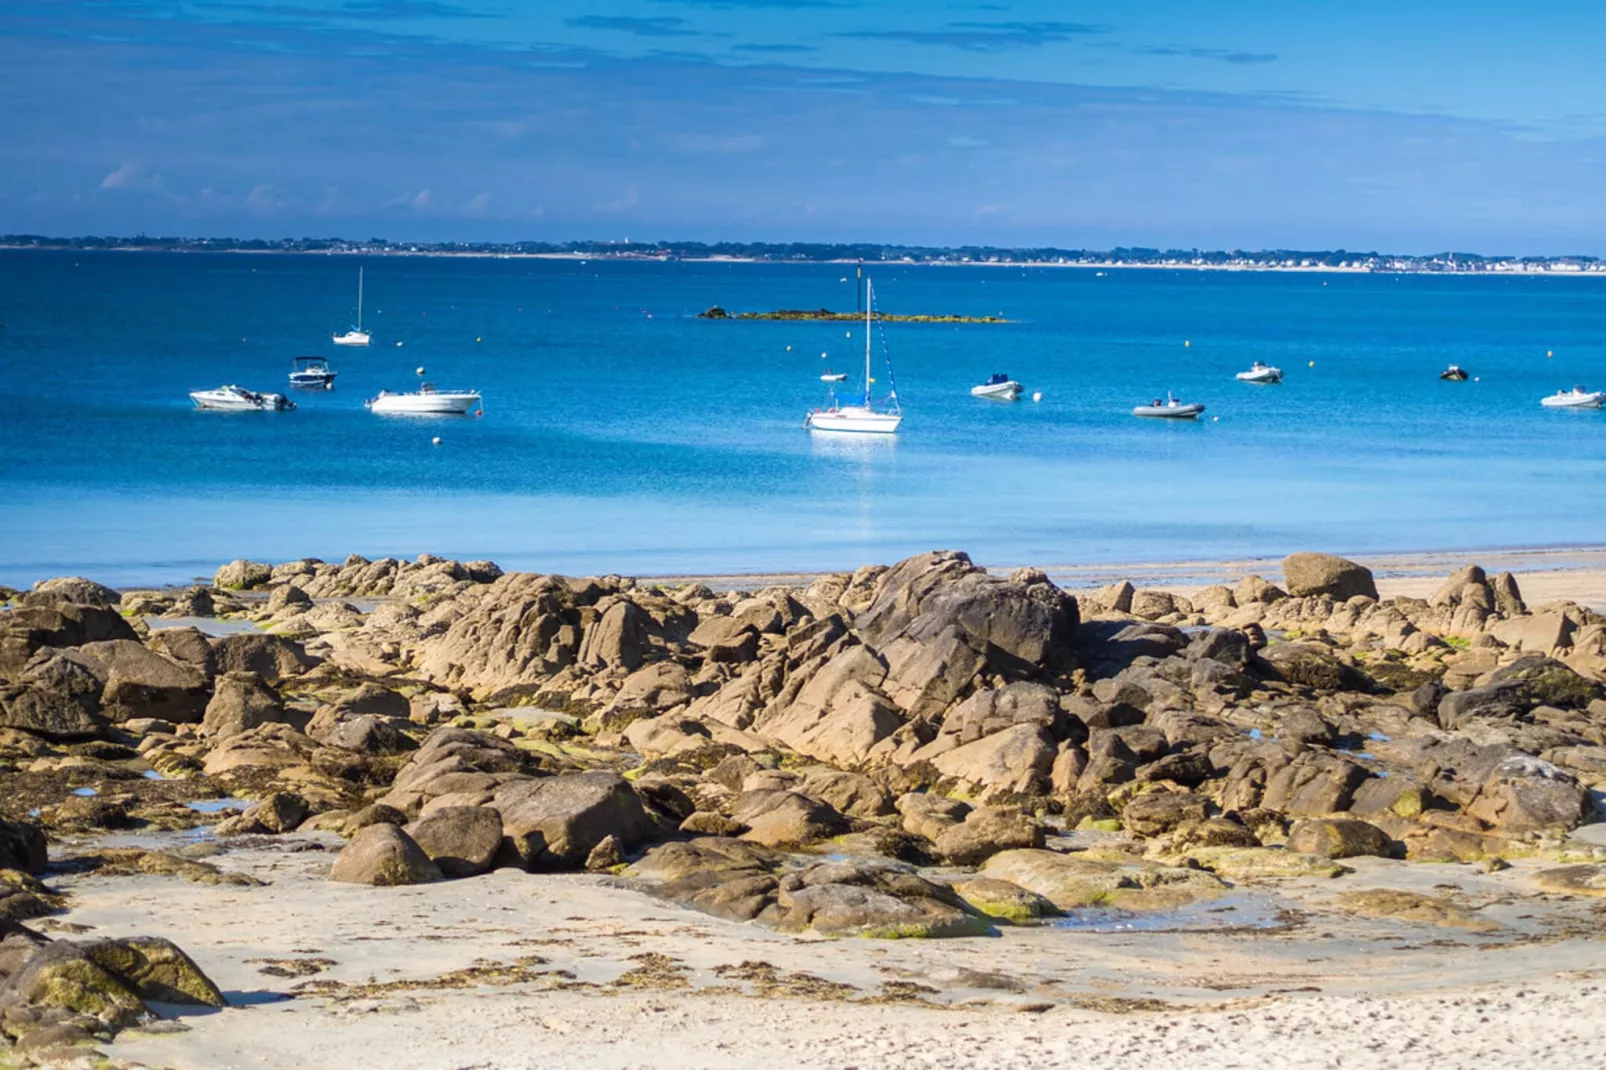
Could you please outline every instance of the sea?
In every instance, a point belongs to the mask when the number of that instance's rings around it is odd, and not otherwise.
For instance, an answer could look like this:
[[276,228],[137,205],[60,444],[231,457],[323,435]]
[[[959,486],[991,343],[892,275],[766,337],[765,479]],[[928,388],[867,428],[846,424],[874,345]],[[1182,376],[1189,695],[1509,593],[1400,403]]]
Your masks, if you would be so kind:
[[[1606,280],[1588,278],[868,264],[881,312],[1006,317],[1006,324],[878,324],[872,389],[879,399],[895,384],[906,418],[897,436],[837,436],[804,429],[804,414],[827,401],[826,370],[851,373],[843,397],[863,392],[863,324],[699,319],[702,310],[855,309],[859,291],[854,265],[407,256],[0,251],[0,369],[8,402],[0,419],[0,583],[79,573],[119,586],[183,583],[229,560],[441,555],[572,574],[695,575],[847,569],[932,548],[961,548],[989,567],[1221,560],[1317,549],[1350,554],[1583,545],[1606,541],[1606,412],[1547,411],[1539,399],[1576,383],[1606,386]],[[481,416],[425,418],[374,416],[363,400],[424,382],[483,391]],[[227,384],[294,394],[295,412],[236,414],[195,410],[187,392]],[[285,379],[297,355],[326,356],[339,375],[331,391],[290,391]],[[1131,409],[1168,393],[1207,405],[1196,423],[1134,419]],[[1028,393],[1014,404],[972,398],[968,389],[998,371],[1020,379]],[[358,267],[364,267],[368,349],[334,347],[329,339],[355,322]],[[1281,386],[1252,386],[1233,378],[1257,359],[1285,369]],[[1439,381],[1450,362],[1472,373],[1464,384]]]

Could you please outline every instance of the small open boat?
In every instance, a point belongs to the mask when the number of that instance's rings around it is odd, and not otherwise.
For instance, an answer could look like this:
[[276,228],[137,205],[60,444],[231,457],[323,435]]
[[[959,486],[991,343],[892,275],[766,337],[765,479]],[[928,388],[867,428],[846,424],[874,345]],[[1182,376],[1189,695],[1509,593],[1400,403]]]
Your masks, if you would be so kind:
[[1574,387],[1571,391],[1560,391],[1542,399],[1541,404],[1546,407],[1553,408],[1580,409],[1600,409],[1606,401],[1606,392],[1589,392],[1582,385]]
[[1460,382],[1468,380],[1469,374],[1458,365],[1452,364],[1439,374],[1439,379],[1446,381],[1453,381]]
[[901,424],[902,416],[895,385],[891,380],[891,363],[888,357],[888,373],[890,388],[890,405],[887,411],[876,411],[872,406],[871,354],[873,291],[868,278],[866,284],[865,333],[865,386],[862,404],[841,405],[832,392],[825,408],[812,410],[806,416],[804,426],[812,431],[890,434],[897,432]]
[[970,393],[975,397],[1013,401],[1019,398],[1023,388],[1020,383],[1011,379],[1006,373],[995,373],[984,383],[971,388]]
[[1174,419],[1194,419],[1206,409],[1202,403],[1184,403],[1175,398],[1168,392],[1165,402],[1157,399],[1148,405],[1137,406],[1132,411],[1134,416]]
[[395,393],[383,391],[365,403],[370,412],[395,415],[463,415],[473,410],[478,414],[482,399],[481,394],[474,390],[437,390],[431,383],[423,383],[417,392]]
[[820,381],[831,383],[844,382],[848,377],[846,373],[834,373],[828,370],[820,376]]
[[210,410],[243,412],[248,411],[281,411],[292,410],[297,406],[282,395],[275,393],[260,393],[229,384],[216,389],[190,392],[189,396],[197,408]]
[[1267,365],[1257,360],[1249,370],[1237,373],[1235,377],[1238,381],[1259,384],[1276,384],[1282,382],[1283,373],[1280,368]]
[[325,358],[310,356],[298,356],[293,359],[292,371],[289,375],[290,386],[299,388],[331,389],[337,373],[330,369]]

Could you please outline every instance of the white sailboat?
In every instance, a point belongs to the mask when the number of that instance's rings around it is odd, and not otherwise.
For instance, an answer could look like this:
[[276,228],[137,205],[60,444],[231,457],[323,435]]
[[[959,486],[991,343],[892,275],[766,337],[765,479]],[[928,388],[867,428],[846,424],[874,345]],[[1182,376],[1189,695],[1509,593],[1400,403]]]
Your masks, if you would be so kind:
[[883,434],[895,433],[901,424],[902,416],[894,384],[890,394],[890,409],[880,413],[873,409],[871,394],[872,379],[871,352],[873,291],[869,278],[866,282],[865,335],[865,391],[862,405],[838,405],[833,392],[829,406],[809,412],[805,420],[805,428],[820,431]]
[[364,269],[359,265],[359,281],[357,311],[357,325],[343,334],[332,335],[333,344],[345,346],[369,346],[371,339],[370,334],[362,329],[363,295]]

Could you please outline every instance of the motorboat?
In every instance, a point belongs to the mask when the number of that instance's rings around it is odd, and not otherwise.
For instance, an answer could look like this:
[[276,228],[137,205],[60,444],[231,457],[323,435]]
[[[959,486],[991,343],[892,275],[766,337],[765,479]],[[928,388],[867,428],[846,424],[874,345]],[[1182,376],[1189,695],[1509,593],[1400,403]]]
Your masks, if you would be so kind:
[[811,430],[826,432],[889,434],[897,432],[901,424],[902,416],[889,356],[887,360],[890,404],[885,411],[878,411],[873,408],[871,388],[875,382],[871,375],[871,359],[873,290],[870,281],[866,279],[865,332],[865,386],[862,404],[839,404],[833,392],[829,397],[826,407],[810,411],[806,416],[804,426]]
[[1237,373],[1235,377],[1238,381],[1257,384],[1276,384],[1282,382],[1283,373],[1280,368],[1267,365],[1257,359],[1249,370]]
[[298,356],[293,359],[289,382],[292,387],[316,389],[331,389],[337,373],[330,369],[325,358],[310,356]]
[[357,309],[357,325],[344,333],[332,335],[332,344],[344,346],[356,346],[367,347],[371,341],[371,335],[362,329],[363,295],[364,269],[359,265],[359,279]]
[[1553,408],[1580,409],[1600,409],[1606,401],[1606,392],[1590,392],[1579,384],[1570,391],[1560,391],[1542,399],[1541,404],[1546,407]]
[[1194,419],[1205,410],[1205,405],[1198,403],[1183,403],[1169,393],[1163,402],[1157,398],[1149,404],[1135,407],[1132,411],[1134,416],[1174,419]]
[[846,373],[834,373],[828,370],[820,376],[820,381],[831,383],[844,382],[848,377]]
[[230,384],[211,390],[195,391],[188,394],[198,409],[241,412],[248,411],[281,411],[292,410],[297,406],[283,395],[275,393],[260,393]]
[[973,397],[1012,401],[1016,400],[1024,389],[1018,381],[1013,380],[1005,373],[995,373],[984,383],[971,388],[970,392]]
[[397,393],[382,391],[365,403],[370,412],[395,415],[462,415],[473,411],[477,415],[481,414],[482,395],[476,390],[437,390],[431,383],[423,383],[418,391]]
[[1439,374],[1439,379],[1446,381],[1454,381],[1458,382],[1467,381],[1469,377],[1469,373],[1458,365],[1452,364]]

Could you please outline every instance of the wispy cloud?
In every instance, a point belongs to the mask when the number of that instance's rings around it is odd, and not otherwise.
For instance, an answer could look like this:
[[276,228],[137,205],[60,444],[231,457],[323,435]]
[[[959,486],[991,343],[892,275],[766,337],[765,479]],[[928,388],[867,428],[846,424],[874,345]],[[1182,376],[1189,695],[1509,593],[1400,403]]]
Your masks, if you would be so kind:
[[892,41],[921,45],[946,47],[975,52],[994,52],[1037,47],[1108,32],[1108,27],[1095,24],[1051,21],[1029,22],[951,22],[942,30],[906,30],[900,29],[847,31],[836,33],[836,37]]
[[589,15],[565,19],[565,25],[574,28],[623,32],[642,37],[655,37],[659,38],[700,36],[699,32],[691,28],[687,19],[670,16],[609,16]]
[[1263,64],[1277,61],[1279,57],[1274,53],[1263,53],[1207,48],[1186,48],[1167,46],[1152,46],[1132,49],[1136,54],[1170,57],[1182,57],[1212,60],[1239,65]]
[[336,19],[370,21],[398,21],[428,19],[500,19],[506,16],[499,12],[473,9],[437,0],[353,0],[331,7],[311,7],[301,4],[253,2],[246,0],[231,0],[207,5],[214,9],[277,18],[317,19],[321,20]]
[[818,52],[817,48],[808,45],[794,44],[741,43],[732,46],[733,51],[752,54],[773,55],[789,55],[813,53]]
[[116,190],[158,192],[165,188],[165,182],[161,175],[150,173],[142,165],[131,162],[125,162],[104,177],[98,188],[105,190]]

